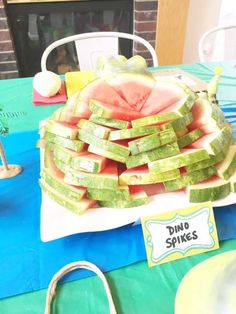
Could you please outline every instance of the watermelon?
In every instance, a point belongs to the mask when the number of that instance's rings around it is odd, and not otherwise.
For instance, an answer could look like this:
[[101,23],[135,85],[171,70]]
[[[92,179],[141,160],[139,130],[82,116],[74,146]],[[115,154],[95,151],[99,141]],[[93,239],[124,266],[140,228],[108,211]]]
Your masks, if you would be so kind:
[[187,146],[198,139],[203,135],[203,132],[199,129],[194,129],[194,130],[186,134],[181,137],[178,138],[177,142],[179,146],[179,148],[183,148]]
[[89,106],[90,99],[94,99],[99,101],[102,102],[107,102],[108,98],[109,100],[109,104],[113,105],[111,106],[126,108],[124,109],[132,108],[115,90],[115,89],[110,86],[104,79],[97,79],[87,84],[79,93],[77,97],[74,101],[73,108],[75,117],[76,116],[82,116],[88,118],[90,117],[91,113]]
[[96,200],[102,206],[121,208],[137,206],[147,203],[149,195],[187,188],[190,201],[199,202],[206,200],[215,200],[227,196],[230,190],[235,191],[236,152],[232,128],[225,119],[223,113],[215,103],[210,101],[206,94],[201,93],[197,96],[188,86],[166,78],[159,78],[155,80],[141,59],[137,57],[129,61],[124,58],[101,58],[97,73],[100,78],[96,78],[71,96],[65,106],[59,109],[45,123],[39,145],[44,151],[44,166],[42,170],[40,182],[43,190],[53,199],[64,206],[79,212],[97,205]]
[[66,196],[61,194],[58,190],[53,188],[49,185],[42,179],[41,180],[40,178],[39,183],[43,191],[51,198],[56,202],[64,207],[65,207],[71,210],[75,213],[77,214],[81,214],[83,213],[90,208],[92,208],[96,205],[96,201],[85,197],[78,201],[74,201],[70,199]]
[[100,173],[106,166],[108,162],[108,161],[105,157],[95,154],[87,152],[83,152],[85,153],[81,153],[79,156],[73,157],[72,158],[70,164],[70,165],[73,169],[78,170],[95,173]]
[[171,130],[166,130],[161,132],[155,133],[151,135],[141,137],[141,138],[131,141],[127,142],[130,149],[132,155],[135,155],[144,152],[149,151],[156,148],[173,142],[176,141],[176,135],[174,131],[170,129]]
[[64,179],[64,173],[57,169],[48,168],[44,168],[41,172],[41,177],[44,181],[49,186],[68,198],[69,199],[73,201],[79,201],[85,196],[86,192],[86,188],[81,187],[77,187],[66,184],[63,179]]
[[110,189],[114,190],[114,189],[118,188],[118,177],[117,166],[115,162],[111,162],[99,173],[90,173],[67,168],[66,171],[64,179],[65,182],[72,185],[86,187],[101,189]]
[[99,204],[104,207],[119,208],[126,208],[140,206],[148,203],[148,196],[145,191],[141,186],[133,186],[133,190],[131,185],[130,190],[130,194],[128,199],[115,199],[111,198],[110,200],[106,201],[99,201]]
[[189,147],[194,148],[203,148],[207,150],[210,155],[215,155],[227,149],[230,144],[231,140],[233,139],[232,130],[230,127],[226,126],[220,130],[213,133],[211,133],[201,137],[201,138],[189,145]]
[[140,166],[135,168],[129,169],[123,172],[119,177],[119,184],[122,185],[139,185],[156,183],[178,178],[180,177],[180,173],[178,169],[176,169],[159,174],[153,173],[151,173],[146,165],[142,166]]
[[166,191],[170,192],[171,191],[176,191],[188,186],[192,184],[198,183],[210,177],[215,174],[216,174],[216,169],[213,167],[209,167],[207,168],[206,168],[189,173],[183,174],[181,174],[181,177],[176,179],[164,182],[164,184]]
[[89,106],[89,110],[90,108],[91,112],[101,117],[105,118],[109,118],[122,120],[129,121],[143,117],[141,113],[136,111],[132,109],[126,108],[117,107],[108,103],[99,101],[92,99],[90,99]]
[[150,76],[141,74],[123,73],[122,74],[118,74],[108,80],[107,81],[110,86],[114,88],[114,89],[134,110],[139,111],[141,110],[143,105],[146,101],[150,94],[155,84],[155,79]]
[[171,157],[165,158],[148,163],[148,167],[152,173],[160,173],[185,166],[204,160],[206,160],[210,158],[206,150],[204,149],[182,149],[179,154],[176,155]]
[[214,176],[198,184],[188,186],[187,189],[188,198],[190,202],[196,203],[208,201],[215,201],[226,197],[230,192],[230,182],[222,179],[216,176]]
[[75,139],[77,139],[77,134],[78,130],[76,126],[65,122],[58,122],[51,119],[47,119],[49,120],[46,120],[46,123],[44,127],[45,130],[56,135],[57,135],[74,140]]
[[210,103],[207,99],[199,98],[194,104],[191,111],[193,115],[193,122],[189,125],[189,129],[192,130],[196,128],[199,128],[207,134],[210,133],[217,131],[223,127],[225,122],[224,114],[216,104],[214,104]]
[[55,144],[60,145],[66,148],[79,152],[83,151],[85,148],[85,143],[81,141],[77,140],[73,140],[57,135],[46,131],[44,135],[43,134],[43,139],[44,139],[48,142]]
[[[176,83],[176,82],[159,79],[158,79],[154,87],[147,100],[142,107],[141,111],[145,116],[149,115],[153,115],[160,112],[179,101],[184,97],[188,96],[194,99],[196,98],[195,93],[194,93],[188,88],[184,85]],[[186,100],[187,101],[188,97]]]
[[233,173],[235,172],[236,168],[236,145],[231,145],[227,153],[227,157],[216,165],[217,172],[218,176],[226,180],[230,178]]
[[133,155],[126,157],[126,166],[128,169],[136,167],[140,165],[143,165],[160,159],[178,154],[179,150],[179,148],[176,142],[172,142],[174,143],[167,144],[163,146],[144,152],[138,153],[140,154]]
[[109,189],[105,189],[89,188],[87,190],[87,196],[92,199],[101,201],[122,200],[129,200],[130,198],[130,194],[129,187],[127,186],[118,186],[117,188],[113,190]]
[[108,140],[113,141],[123,139],[129,139],[136,138],[141,136],[155,133],[161,130],[160,129],[158,126],[144,126],[142,127],[135,128],[131,128],[120,130],[115,130],[110,132]]
[[85,119],[81,119],[77,125],[79,129],[80,128],[87,131],[88,132],[102,139],[107,139],[111,130],[110,128],[103,126],[97,124]]
[[89,119],[91,121],[97,124],[101,125],[106,126],[117,129],[127,129],[129,126],[130,125],[128,121],[116,119],[108,118],[104,118],[99,116],[95,114],[92,114]]

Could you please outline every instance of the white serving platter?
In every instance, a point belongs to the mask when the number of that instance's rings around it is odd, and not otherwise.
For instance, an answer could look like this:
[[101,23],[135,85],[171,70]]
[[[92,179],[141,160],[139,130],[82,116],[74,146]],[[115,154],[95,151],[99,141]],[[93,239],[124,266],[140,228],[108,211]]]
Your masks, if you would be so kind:
[[[159,213],[166,212],[193,205],[193,203],[188,203],[186,195],[182,190],[177,192],[174,192],[158,194],[150,197],[150,201],[148,204],[136,207],[119,209],[113,208],[97,208],[91,209],[81,215],[76,214],[58,204],[47,196],[44,192],[42,192],[41,215],[41,237],[42,241],[46,242],[67,236],[79,233],[101,231],[113,229],[132,223],[139,222],[140,218],[146,216]],[[236,203],[236,193],[231,193],[230,195],[223,199],[212,203],[214,207],[224,206]]]

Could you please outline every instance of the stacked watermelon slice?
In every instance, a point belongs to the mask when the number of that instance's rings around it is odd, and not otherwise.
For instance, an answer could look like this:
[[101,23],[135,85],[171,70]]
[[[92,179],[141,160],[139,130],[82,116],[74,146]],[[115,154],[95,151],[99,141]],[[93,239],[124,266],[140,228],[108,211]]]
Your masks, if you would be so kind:
[[149,202],[149,189],[159,194],[161,188],[166,192],[184,190],[190,202],[214,201],[225,197],[236,190],[236,148],[231,127],[226,121],[223,113],[217,104],[210,102],[206,93],[196,94],[186,85],[177,83],[171,79],[155,78],[149,73],[134,73],[120,72],[108,77],[96,78],[73,96],[65,107],[58,109],[46,122],[43,128],[43,135],[40,143],[44,150],[44,166],[41,172],[40,184],[43,190],[57,202],[77,213],[81,213],[90,208],[99,206],[121,208],[138,206]]

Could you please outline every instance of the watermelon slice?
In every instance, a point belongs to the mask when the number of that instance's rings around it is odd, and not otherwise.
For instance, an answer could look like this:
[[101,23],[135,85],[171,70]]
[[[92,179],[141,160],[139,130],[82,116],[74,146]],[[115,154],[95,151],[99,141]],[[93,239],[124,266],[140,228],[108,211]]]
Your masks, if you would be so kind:
[[188,96],[190,94],[195,94],[189,89],[188,89],[184,86],[175,82],[173,82],[165,80],[158,79],[147,100],[143,106],[141,111],[145,116],[149,115],[153,115],[159,112],[162,112],[163,110],[179,101],[184,97]]
[[151,76],[139,74],[123,73],[117,75],[113,78],[112,78],[107,81],[109,85],[113,87],[118,94],[131,106],[134,110],[139,111],[141,110],[144,103],[145,103],[155,84],[155,80]]
[[116,107],[131,108],[129,104],[115,91],[115,89],[110,86],[105,80],[101,79],[97,79],[91,82],[83,88],[74,100],[74,104],[72,104],[72,105],[74,109],[74,114],[78,116],[83,116],[87,118],[89,118],[91,114],[90,110],[89,109],[89,103],[90,99],[94,99],[103,102],[107,102],[112,105]]
[[91,99],[89,104],[89,108],[91,112],[101,117],[106,118],[110,118],[122,120],[129,121],[143,117],[141,113],[134,110],[133,109],[117,107],[108,103],[104,102],[96,101],[98,100]]
[[226,197],[230,192],[230,182],[224,180],[216,176],[213,177],[208,179],[203,182],[187,187],[187,192],[189,201],[192,202],[196,203],[208,201],[215,201]]
[[79,201],[75,201],[68,198],[67,196],[63,195],[57,190],[53,188],[49,185],[42,179],[40,179],[39,182],[42,189],[46,194],[56,202],[61,205],[71,210],[77,214],[81,214],[85,212],[86,210],[95,206],[96,205],[96,201],[85,197],[83,198]]
[[163,182],[168,180],[175,179],[180,177],[180,173],[178,169],[176,169],[159,174],[154,173],[150,173],[148,167],[145,165],[134,168],[130,169],[129,169],[123,172],[119,177],[119,181],[120,185],[140,185],[156,183]]
[[189,125],[189,129],[192,130],[196,128],[199,128],[207,134],[210,133],[217,131],[223,127],[225,123],[225,121],[224,114],[216,104],[211,104],[207,99],[199,98],[194,104],[191,111],[193,115],[193,122]]

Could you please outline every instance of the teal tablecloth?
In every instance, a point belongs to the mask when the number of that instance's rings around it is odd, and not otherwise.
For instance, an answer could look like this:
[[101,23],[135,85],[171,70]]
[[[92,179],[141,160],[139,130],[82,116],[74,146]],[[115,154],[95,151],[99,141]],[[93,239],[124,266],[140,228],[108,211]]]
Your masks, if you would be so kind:
[[[175,293],[181,280],[188,270],[192,267],[210,256],[221,253],[222,251],[236,249],[236,240],[222,241],[220,250],[180,260],[148,270],[146,262],[142,262],[116,270],[107,274],[115,298],[115,302],[119,313],[131,314],[152,313],[168,314],[173,313]],[[31,100],[31,79],[23,79],[19,80],[10,80],[1,82],[0,87],[2,98],[1,105],[4,105],[5,110],[17,110],[22,111],[27,114],[21,116],[17,119],[11,119],[10,124],[11,132],[34,129],[38,127],[38,122],[49,115],[56,107],[49,106],[45,107],[33,107]],[[60,292],[59,296],[61,304],[59,310],[57,302],[57,313],[108,313],[106,301],[100,283],[96,277],[93,277],[66,284]],[[45,291],[41,291],[10,298],[0,301],[0,313],[42,313],[44,303]],[[222,83],[219,92],[218,97],[222,106],[229,104],[232,106],[236,101],[236,70],[233,63],[224,63],[225,71],[222,77]],[[183,65],[181,68],[207,81],[209,81],[212,76],[215,64],[196,64],[194,65]],[[17,278],[12,278],[12,285]],[[14,267],[14,265],[9,265],[9,267]]]

